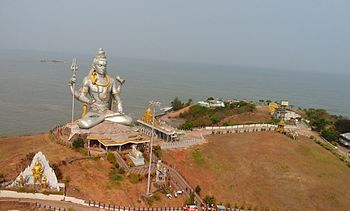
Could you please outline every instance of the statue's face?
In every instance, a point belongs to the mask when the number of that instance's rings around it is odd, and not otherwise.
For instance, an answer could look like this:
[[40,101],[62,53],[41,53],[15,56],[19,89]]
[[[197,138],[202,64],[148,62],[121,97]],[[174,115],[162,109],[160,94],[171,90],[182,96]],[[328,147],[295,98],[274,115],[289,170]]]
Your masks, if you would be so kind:
[[97,73],[103,75],[105,75],[107,70],[107,61],[105,60],[100,60],[96,62],[94,66]]

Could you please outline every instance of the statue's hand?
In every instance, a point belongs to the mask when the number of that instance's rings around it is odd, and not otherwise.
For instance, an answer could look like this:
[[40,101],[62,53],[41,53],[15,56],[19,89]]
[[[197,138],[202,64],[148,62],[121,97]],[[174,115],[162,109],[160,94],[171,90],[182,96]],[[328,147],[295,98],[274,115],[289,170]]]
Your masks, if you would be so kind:
[[120,84],[124,84],[125,80],[120,77],[121,76],[116,76],[116,79]]

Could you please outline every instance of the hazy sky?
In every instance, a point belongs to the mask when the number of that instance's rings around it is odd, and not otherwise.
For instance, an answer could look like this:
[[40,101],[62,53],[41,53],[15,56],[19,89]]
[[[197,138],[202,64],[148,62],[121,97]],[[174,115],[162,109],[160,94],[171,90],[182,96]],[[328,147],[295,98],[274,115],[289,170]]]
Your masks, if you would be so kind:
[[189,0],[127,1],[94,1],[80,0],[58,1],[42,0],[30,1],[2,0],[0,6],[0,48],[15,49],[31,49],[56,52],[79,53],[94,55],[99,47],[104,47],[110,56],[150,59],[197,62],[291,69],[333,72],[350,72],[350,0],[343,0],[309,0],[226,0],[201,0],[193,1]]

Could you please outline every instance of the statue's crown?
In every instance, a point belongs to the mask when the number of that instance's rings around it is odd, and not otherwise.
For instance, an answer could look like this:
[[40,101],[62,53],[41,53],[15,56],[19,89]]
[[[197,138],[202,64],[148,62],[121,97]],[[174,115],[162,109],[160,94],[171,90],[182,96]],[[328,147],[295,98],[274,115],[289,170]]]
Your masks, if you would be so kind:
[[99,48],[99,49],[95,57],[96,60],[106,60],[106,57],[105,52],[103,48]]

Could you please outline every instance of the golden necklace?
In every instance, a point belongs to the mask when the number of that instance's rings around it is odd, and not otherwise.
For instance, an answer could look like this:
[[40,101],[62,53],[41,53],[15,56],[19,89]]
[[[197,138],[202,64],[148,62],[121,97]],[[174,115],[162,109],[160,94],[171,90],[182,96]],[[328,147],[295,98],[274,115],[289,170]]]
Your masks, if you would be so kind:
[[111,80],[110,76],[106,75],[106,77],[105,77],[107,81],[107,82],[103,84],[104,83],[101,83],[97,82],[97,74],[98,73],[94,72],[90,75],[90,79],[93,85],[105,87],[108,87],[110,84]]

